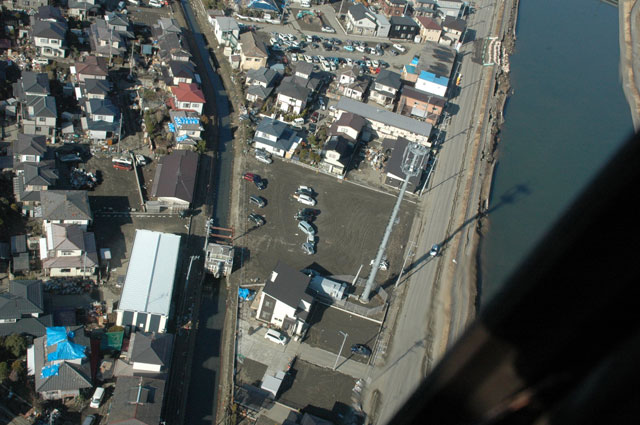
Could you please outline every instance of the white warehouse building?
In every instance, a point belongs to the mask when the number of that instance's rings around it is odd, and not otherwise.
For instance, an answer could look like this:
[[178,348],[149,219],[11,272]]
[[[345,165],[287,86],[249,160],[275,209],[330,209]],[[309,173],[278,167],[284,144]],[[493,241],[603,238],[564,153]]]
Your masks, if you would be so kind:
[[180,236],[166,233],[137,229],[136,235],[123,290],[117,312],[116,324],[122,326],[129,325],[138,331],[145,332],[165,332],[171,308],[171,303],[180,246]]

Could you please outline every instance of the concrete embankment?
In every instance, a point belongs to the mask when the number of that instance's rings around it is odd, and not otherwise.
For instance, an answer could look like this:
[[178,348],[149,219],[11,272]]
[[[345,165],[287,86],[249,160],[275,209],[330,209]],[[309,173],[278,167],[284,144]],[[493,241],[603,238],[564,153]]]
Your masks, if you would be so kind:
[[619,35],[620,57],[620,74],[624,93],[630,107],[634,129],[638,131],[640,128],[640,71],[640,40],[638,34],[638,26],[640,23],[640,3],[636,0],[621,0],[618,5],[619,11]]
[[[485,214],[489,208],[489,201],[492,181],[497,158],[497,152],[500,141],[501,128],[504,123],[504,111],[508,98],[512,93],[508,67],[502,67],[495,73],[495,83],[493,95],[490,99],[489,124],[490,128],[489,141],[485,144],[486,148],[482,153],[483,164],[484,168],[480,174],[482,179],[480,199],[478,201],[478,210],[479,218],[476,222],[475,263],[471,265],[471,273],[475,274],[477,286],[476,303],[476,313],[479,307],[482,288],[481,255],[482,238],[488,229],[489,224]],[[508,61],[508,57],[512,54],[515,48],[519,0],[514,0],[510,6],[510,10],[506,12],[506,20],[503,24],[500,34],[504,54],[503,61]]]

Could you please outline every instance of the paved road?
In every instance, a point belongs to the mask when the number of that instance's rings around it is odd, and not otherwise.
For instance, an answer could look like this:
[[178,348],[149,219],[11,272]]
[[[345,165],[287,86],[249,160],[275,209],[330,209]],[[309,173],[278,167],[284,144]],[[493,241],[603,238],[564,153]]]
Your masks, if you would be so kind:
[[[464,328],[470,318],[472,286],[458,284],[465,281],[454,279],[449,270],[455,270],[461,248],[457,238],[468,226],[458,229],[468,211],[467,184],[469,180],[470,163],[474,158],[473,144],[476,127],[483,118],[478,116],[483,106],[478,101],[481,90],[492,76],[493,70],[471,61],[473,43],[467,43],[461,49],[461,54],[465,55],[460,70],[463,76],[463,84],[460,94],[450,102],[458,106],[449,109],[458,111],[450,120],[427,195],[421,200],[419,217],[415,222],[411,240],[416,242],[415,254],[409,259],[402,285],[406,285],[404,300],[397,317],[397,321],[384,367],[373,369],[368,390],[369,395],[375,390],[380,391],[382,403],[376,415],[376,422],[380,424],[387,423],[402,404],[432,367],[435,359],[440,357],[448,345]],[[469,28],[474,31],[476,40],[489,36],[495,13],[502,1],[498,0],[477,0],[477,12],[469,17]],[[439,257],[431,258],[427,254],[433,243],[443,243],[443,251]]]

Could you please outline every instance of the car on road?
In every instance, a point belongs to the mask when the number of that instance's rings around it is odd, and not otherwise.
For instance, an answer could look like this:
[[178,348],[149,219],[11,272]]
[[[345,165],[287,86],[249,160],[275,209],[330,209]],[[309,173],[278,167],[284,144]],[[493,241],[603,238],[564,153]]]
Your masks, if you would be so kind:
[[251,195],[249,199],[249,203],[252,204],[256,205],[257,207],[262,208],[266,205],[266,201],[263,197],[255,195]]
[[438,255],[440,251],[440,247],[441,248],[439,244],[434,244],[429,252],[429,255],[430,257],[434,257]]
[[274,329],[271,329],[267,331],[265,335],[265,339],[266,339],[277,344],[284,345],[286,345],[287,341],[287,336],[280,332]]
[[296,189],[296,194],[299,195],[303,194],[308,196],[313,197],[315,196],[315,193],[312,187],[301,185]]
[[306,221],[300,221],[298,224],[298,228],[304,233],[309,236],[315,236],[315,230],[313,226]]
[[365,356],[370,356],[372,352],[370,348],[367,346],[363,344],[355,344],[351,346],[351,353],[353,354],[357,354]]
[[294,195],[294,198],[300,203],[311,206],[315,206],[316,204],[316,200],[308,195],[301,194],[299,195]]
[[253,223],[255,227],[259,227],[265,224],[266,221],[265,221],[264,217],[254,213],[250,213],[248,217],[248,221]]
[[301,245],[301,246],[304,253],[308,255],[312,255],[315,254],[315,247],[313,243],[309,242],[306,242]]

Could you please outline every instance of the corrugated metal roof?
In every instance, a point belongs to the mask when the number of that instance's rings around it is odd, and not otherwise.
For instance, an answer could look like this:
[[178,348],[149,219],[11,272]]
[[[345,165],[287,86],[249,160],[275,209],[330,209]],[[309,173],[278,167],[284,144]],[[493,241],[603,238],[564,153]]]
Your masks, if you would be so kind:
[[180,236],[171,234],[138,229],[136,235],[120,303],[119,310],[126,310],[159,314],[168,316],[169,312],[180,245]]

